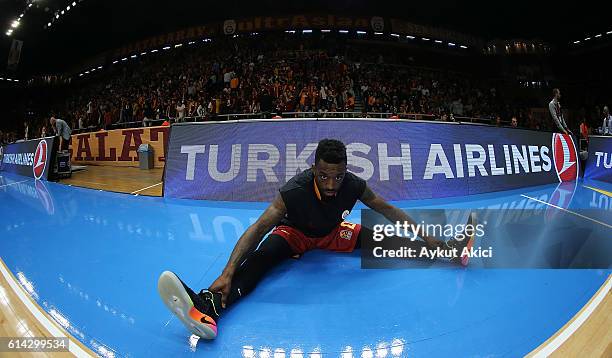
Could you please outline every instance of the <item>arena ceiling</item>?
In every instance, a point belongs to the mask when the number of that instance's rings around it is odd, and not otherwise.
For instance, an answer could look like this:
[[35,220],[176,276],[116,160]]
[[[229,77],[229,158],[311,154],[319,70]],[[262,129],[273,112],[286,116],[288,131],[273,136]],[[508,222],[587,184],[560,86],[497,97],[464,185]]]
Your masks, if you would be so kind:
[[[170,1],[148,0],[0,0],[0,61],[5,61],[12,38],[24,41],[20,71],[36,72],[56,70],[66,65],[143,38],[189,27],[232,18],[237,19],[245,17],[312,13],[360,16],[376,16],[400,18],[414,23],[443,28],[481,37],[485,40],[522,38],[527,39],[537,38],[555,44],[562,44],[594,34],[612,30],[612,20],[602,11],[598,11],[596,2],[553,2],[516,0],[508,2],[486,1],[418,1],[310,0],[288,1],[267,0],[201,1],[174,0]],[[23,16],[9,37],[5,32],[12,28],[12,24],[22,13]],[[46,27],[52,21],[52,27]]]

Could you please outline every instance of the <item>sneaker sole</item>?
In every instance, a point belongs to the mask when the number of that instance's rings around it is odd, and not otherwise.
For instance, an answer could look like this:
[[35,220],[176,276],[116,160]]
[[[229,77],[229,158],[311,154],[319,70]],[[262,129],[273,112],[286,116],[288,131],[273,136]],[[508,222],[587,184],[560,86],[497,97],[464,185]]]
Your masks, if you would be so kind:
[[190,312],[195,311],[199,313],[195,308],[191,299],[177,275],[169,271],[164,271],[160,276],[158,280],[158,292],[164,304],[183,324],[190,332],[204,339],[214,339],[217,335],[217,328],[215,324],[213,328],[209,325],[200,322],[191,318]]

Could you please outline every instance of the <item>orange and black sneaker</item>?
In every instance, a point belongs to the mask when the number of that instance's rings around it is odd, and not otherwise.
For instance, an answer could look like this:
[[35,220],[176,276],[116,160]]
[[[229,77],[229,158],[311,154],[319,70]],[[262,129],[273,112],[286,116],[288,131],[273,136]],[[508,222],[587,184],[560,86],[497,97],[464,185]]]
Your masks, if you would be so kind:
[[186,328],[194,334],[204,339],[212,339],[216,338],[218,332],[217,327],[221,305],[221,294],[203,290],[198,295],[191,289],[175,274],[169,271],[164,271],[160,276],[158,280],[158,292],[162,300],[168,309],[179,318]]

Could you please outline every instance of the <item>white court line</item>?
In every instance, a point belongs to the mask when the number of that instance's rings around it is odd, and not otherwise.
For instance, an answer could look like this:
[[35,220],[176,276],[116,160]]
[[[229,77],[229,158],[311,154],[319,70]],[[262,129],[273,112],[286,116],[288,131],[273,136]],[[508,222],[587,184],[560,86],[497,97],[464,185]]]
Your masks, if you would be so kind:
[[[612,286],[612,280],[609,276],[606,282],[591,300],[578,315],[574,317],[572,322],[566,327],[553,339],[541,348],[533,357],[547,357],[557,349],[571,336],[576,332],[603,300]],[[521,196],[552,207],[604,226],[612,229],[612,225],[605,223],[550,203],[522,194]]]
[[6,187],[17,184],[23,183],[28,181],[30,180],[24,180],[22,181],[16,182],[8,184],[2,185],[1,184],[0,188]]
[[0,271],[13,290],[20,300],[28,309],[37,320],[38,322],[42,324],[53,337],[59,338],[68,337],[69,339],[69,351],[78,357],[92,357],[89,353],[82,349],[80,345],[76,343],[73,337],[63,333],[53,321],[41,312],[42,308],[35,304],[30,297],[26,294],[21,286],[16,282],[14,277],[9,272],[3,261],[0,258]]
[[521,196],[537,202],[542,203],[555,208],[582,218],[596,223],[604,226],[608,228],[612,229],[612,225],[605,223],[589,217],[583,215],[566,209],[535,198],[527,196],[528,195],[521,194]]
[[574,318],[573,322],[566,327],[552,340],[549,343],[542,347],[540,351],[533,355],[534,358],[547,357],[557,349],[584,323],[603,300],[610,290],[612,286],[612,280],[610,275],[606,282],[599,291],[578,315]]
[[161,184],[163,184],[163,182],[162,182],[155,184],[138,190],[131,193],[129,194],[135,194],[140,192],[151,188],[157,186]]

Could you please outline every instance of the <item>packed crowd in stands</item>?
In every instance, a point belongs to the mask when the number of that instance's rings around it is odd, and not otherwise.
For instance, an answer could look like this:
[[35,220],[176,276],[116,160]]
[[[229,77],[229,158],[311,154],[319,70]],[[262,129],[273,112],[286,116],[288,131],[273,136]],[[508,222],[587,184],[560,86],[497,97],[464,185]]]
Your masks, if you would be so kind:
[[[334,116],[334,112],[357,112],[356,116],[366,117],[381,113],[388,114],[386,118],[414,118],[410,114],[423,114],[418,118],[444,121],[482,119],[492,124],[507,125],[515,121],[522,127],[534,129],[547,129],[546,124],[527,114],[526,108],[515,108],[501,93],[494,83],[470,74],[407,65],[392,55],[393,51],[373,54],[365,48],[345,43],[312,41],[294,41],[280,38],[263,41],[254,38],[229,39],[184,46],[120,62],[94,74],[77,80],[70,89],[63,103],[56,103],[52,111],[69,123],[74,130],[109,129],[116,125],[145,126],[184,121],[189,118],[200,120],[219,120],[226,114],[260,114],[263,118],[290,112],[315,112],[324,116]],[[28,124],[29,138],[37,137],[47,130],[47,117]],[[25,136],[20,133],[0,134],[0,141],[7,142]]]
[[186,117],[208,118],[224,114],[306,111],[326,111],[351,110],[354,106],[353,80],[346,61],[339,57],[329,57],[326,51],[270,48],[259,50],[245,46],[236,46],[229,49],[225,46],[214,46],[191,49],[187,48],[156,56],[151,56],[118,68],[101,81],[87,85],[68,99],[64,113],[77,128],[91,126],[107,127],[115,123],[140,122],[147,125],[154,120],[172,119],[178,122],[184,121]]

